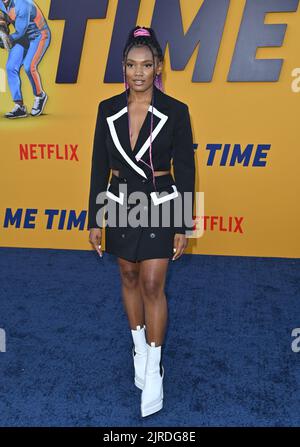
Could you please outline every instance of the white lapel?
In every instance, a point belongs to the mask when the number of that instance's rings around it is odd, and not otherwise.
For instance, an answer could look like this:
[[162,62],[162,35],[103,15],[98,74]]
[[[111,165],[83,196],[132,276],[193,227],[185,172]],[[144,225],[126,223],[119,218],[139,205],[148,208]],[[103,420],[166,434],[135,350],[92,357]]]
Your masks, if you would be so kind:
[[108,123],[111,135],[114,143],[117,149],[120,153],[122,156],[133,169],[145,178],[147,178],[147,176],[143,170],[133,162],[133,161],[126,152],[124,148],[123,148],[121,144],[115,128],[114,121],[121,117],[124,113],[127,113],[127,106],[125,106],[125,107],[115,114],[110,116],[106,118]]
[[[130,146],[127,152],[121,143],[120,139],[116,130],[115,121],[122,117],[124,114],[128,114],[127,104],[116,113],[106,118],[109,127],[110,133],[116,148],[129,165],[139,174],[143,177],[148,178],[144,171],[134,162],[137,161],[138,163],[143,156],[150,147],[150,134],[142,146],[135,155],[136,147],[135,147],[133,151]],[[160,111],[153,105],[153,113],[159,120],[153,130],[152,135],[152,142],[153,142],[167,121],[168,120],[168,116]],[[136,146],[143,135],[144,131],[144,125],[147,120],[147,116],[145,121],[140,130],[140,133],[137,139]],[[154,87],[155,101],[159,101],[159,97],[160,91]],[[152,111],[152,106],[150,103],[147,114]],[[122,95],[122,101],[126,100],[125,92]],[[125,136],[128,141],[128,144],[130,145],[129,134]],[[124,127],[122,125],[120,128],[123,133]],[[122,134],[122,141],[126,142],[125,141]],[[128,131],[128,124],[127,127],[127,133]],[[130,156],[128,153],[130,150]],[[160,103],[157,105],[160,106]],[[128,115],[126,118],[128,119]]]

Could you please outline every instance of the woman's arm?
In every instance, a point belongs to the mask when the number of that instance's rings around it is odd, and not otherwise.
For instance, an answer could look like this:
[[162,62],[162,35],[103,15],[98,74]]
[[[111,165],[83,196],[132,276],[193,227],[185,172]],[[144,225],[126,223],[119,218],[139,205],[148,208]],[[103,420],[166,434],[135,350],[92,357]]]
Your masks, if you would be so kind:
[[[195,194],[194,190],[195,186],[195,166],[193,142],[193,138],[190,119],[189,110],[188,106],[182,103],[175,127],[173,142],[173,165],[175,181],[178,189],[182,196],[182,226],[175,229],[177,233],[185,234],[186,231],[193,229],[194,198]],[[184,207],[187,206],[189,219],[187,223],[184,222]],[[188,192],[190,193],[186,199],[184,197],[184,192]]]
[[[98,194],[106,191],[110,172],[108,151],[106,144],[107,124],[104,112],[103,101],[99,103],[94,138],[91,167],[90,184],[89,202],[88,219],[88,229],[95,228],[102,228],[103,224],[102,222],[98,222],[96,218],[97,213],[103,204],[97,204],[96,201]],[[103,214],[99,213],[100,217]]]

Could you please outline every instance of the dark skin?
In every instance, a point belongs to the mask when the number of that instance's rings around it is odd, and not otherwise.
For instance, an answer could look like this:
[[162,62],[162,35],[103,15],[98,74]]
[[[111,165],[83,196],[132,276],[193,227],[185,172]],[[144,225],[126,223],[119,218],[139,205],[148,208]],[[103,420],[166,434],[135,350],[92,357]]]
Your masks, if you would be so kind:
[[[148,344],[154,341],[156,346],[163,345],[168,315],[166,296],[164,290],[169,258],[149,259],[137,262],[132,262],[118,257],[118,262],[122,285],[122,294],[123,302],[131,329],[136,329],[136,325],[146,325],[146,335]],[[126,79],[130,89],[128,100],[128,110],[132,130],[131,141],[132,148],[134,148],[140,129],[152,99],[153,79],[153,73],[159,75],[162,70],[162,62],[155,57],[155,66],[153,67],[152,53],[148,47],[133,47],[127,55],[126,70]],[[187,245],[188,241],[185,235],[176,233],[174,237],[174,246],[175,252],[172,260],[177,260],[183,253]],[[90,229],[89,241],[102,258],[101,242],[102,238],[102,230],[98,228]],[[145,82],[140,85],[134,83],[134,79],[141,79]]]

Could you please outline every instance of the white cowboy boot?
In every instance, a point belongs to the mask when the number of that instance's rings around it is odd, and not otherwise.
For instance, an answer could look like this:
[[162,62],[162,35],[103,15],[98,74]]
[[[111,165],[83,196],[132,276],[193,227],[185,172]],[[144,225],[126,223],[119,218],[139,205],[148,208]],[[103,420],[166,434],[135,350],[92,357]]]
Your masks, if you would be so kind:
[[161,367],[162,371],[160,371],[161,350],[161,346],[156,347],[154,342],[152,342],[150,347],[147,343],[147,352],[148,350],[147,359],[145,377],[145,382],[141,397],[141,411],[142,417],[147,416],[160,410],[163,406],[163,385],[164,369],[165,368]]
[[132,352],[133,356],[134,366],[135,373],[134,382],[137,387],[142,390],[144,386],[145,375],[145,371],[147,356],[147,346],[145,334],[145,324],[143,328],[139,325],[138,325],[136,330],[131,330],[134,346]]

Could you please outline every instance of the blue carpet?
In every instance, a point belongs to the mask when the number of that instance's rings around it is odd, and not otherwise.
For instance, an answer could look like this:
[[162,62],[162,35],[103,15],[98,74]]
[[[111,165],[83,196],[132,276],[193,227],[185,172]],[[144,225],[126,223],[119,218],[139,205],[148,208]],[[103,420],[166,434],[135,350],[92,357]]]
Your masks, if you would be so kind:
[[102,261],[95,252],[69,250],[2,248],[0,254],[1,287],[0,328],[5,329],[7,338],[6,352],[0,354],[0,426],[199,426],[300,426],[300,354],[291,350],[291,329],[300,326],[300,260],[294,259],[193,255],[184,255],[181,259],[170,264],[166,288],[169,310],[169,320],[163,355],[165,371],[164,392],[165,398],[163,410],[144,419],[140,418],[140,391],[134,386],[130,331],[121,299],[118,266],[114,257],[105,253]]

